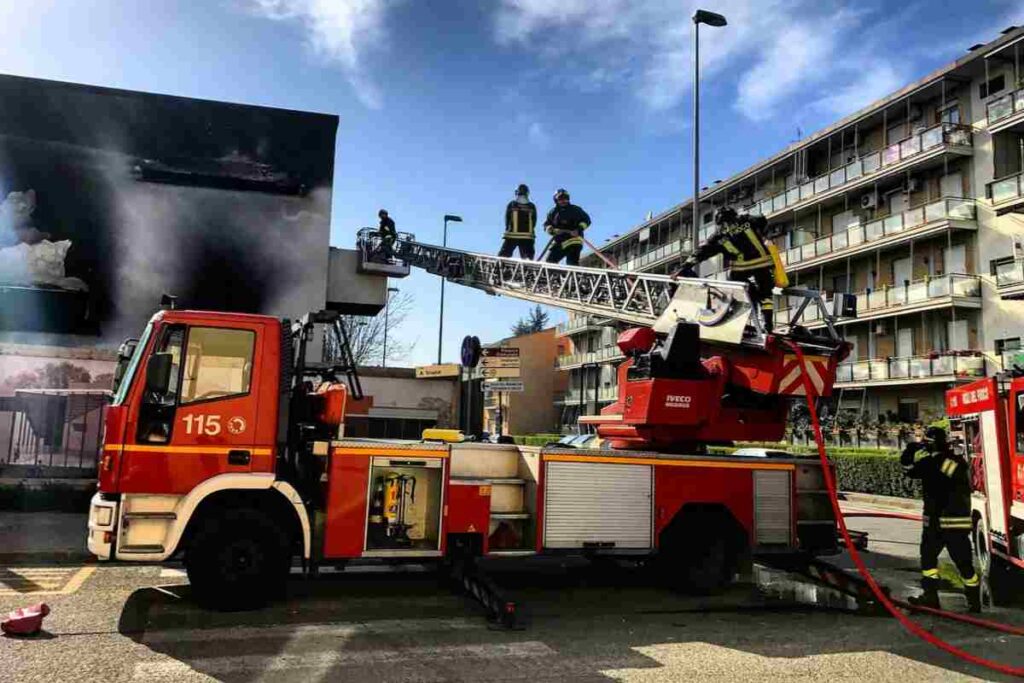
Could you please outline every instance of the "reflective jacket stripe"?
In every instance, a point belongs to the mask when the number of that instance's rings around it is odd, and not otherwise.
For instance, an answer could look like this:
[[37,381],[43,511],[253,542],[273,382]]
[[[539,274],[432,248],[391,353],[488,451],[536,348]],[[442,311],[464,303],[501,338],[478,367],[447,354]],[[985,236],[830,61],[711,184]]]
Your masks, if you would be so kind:
[[762,243],[760,238],[756,235],[752,229],[746,228],[745,233],[752,244],[759,254],[760,257],[768,256],[768,254]]
[[765,256],[750,260],[737,260],[730,265],[731,270],[739,272],[750,270],[754,270],[772,266],[773,262],[770,256]]

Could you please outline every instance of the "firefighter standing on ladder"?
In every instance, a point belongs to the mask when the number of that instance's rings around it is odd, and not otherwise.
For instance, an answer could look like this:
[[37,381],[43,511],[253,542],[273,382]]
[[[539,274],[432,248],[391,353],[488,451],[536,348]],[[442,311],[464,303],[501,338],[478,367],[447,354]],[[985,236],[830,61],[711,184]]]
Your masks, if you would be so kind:
[[772,291],[775,286],[786,287],[788,280],[774,245],[767,238],[768,222],[763,216],[739,215],[730,207],[722,207],[714,214],[718,229],[687,258],[673,277],[696,277],[696,268],[698,264],[718,254],[723,254],[729,266],[728,280],[749,284],[749,292],[752,300],[758,303],[761,309],[766,331],[772,332],[774,321]]
[[517,247],[522,258],[533,260],[535,253],[535,228],[537,220],[537,212],[536,207],[529,199],[529,189],[527,185],[521,184],[517,187],[514,200],[509,203],[506,209],[505,220],[505,231],[502,244],[498,253],[498,257],[511,257]]
[[556,205],[548,212],[545,223],[545,230],[553,236],[549,254],[546,261],[550,263],[559,263],[564,256],[567,265],[574,266],[578,265],[584,242],[582,237],[583,233],[591,224],[591,220],[588,214],[580,207],[570,203],[570,194],[564,189],[558,189],[553,198]]
[[909,443],[900,457],[906,476],[922,480],[924,503],[923,527],[920,548],[923,592],[921,596],[909,598],[912,603],[939,609],[938,587],[941,583],[938,567],[938,556],[945,546],[963,579],[965,595],[971,612],[981,612],[980,581],[974,569],[970,535],[972,529],[969,472],[968,463],[948,445],[946,433],[942,428],[934,426],[926,430],[923,442]]
[[390,261],[394,254],[394,246],[398,236],[394,220],[389,217],[388,211],[384,209],[379,209],[378,216],[380,220],[378,230],[380,238],[380,254],[386,261]]

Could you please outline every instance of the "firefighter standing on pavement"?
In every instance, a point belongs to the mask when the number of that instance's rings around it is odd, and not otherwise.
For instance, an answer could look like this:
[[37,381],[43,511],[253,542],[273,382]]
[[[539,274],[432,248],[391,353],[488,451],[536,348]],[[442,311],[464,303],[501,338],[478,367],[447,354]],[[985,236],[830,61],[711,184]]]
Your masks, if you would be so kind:
[[545,223],[545,230],[553,236],[549,254],[546,261],[550,263],[559,263],[564,256],[567,265],[574,266],[578,265],[584,242],[582,237],[583,233],[591,224],[591,220],[588,214],[580,207],[570,203],[570,194],[564,189],[558,189],[554,196],[555,206],[548,212]]
[[718,226],[717,230],[688,257],[674,276],[696,277],[696,268],[698,264],[718,254],[723,255],[729,266],[728,280],[748,283],[751,299],[760,305],[766,331],[771,332],[773,328],[774,310],[772,291],[775,286],[786,286],[788,283],[784,269],[774,247],[767,238],[768,226],[767,220],[762,216],[741,215],[729,207],[722,207],[716,212],[715,221]]
[[507,205],[505,217],[505,231],[502,244],[498,254],[501,257],[511,257],[518,246],[519,254],[522,258],[533,260],[535,252],[535,228],[537,220],[537,212],[536,207],[529,199],[529,189],[527,185],[521,184],[516,188],[515,199]]
[[390,260],[393,256],[393,248],[398,236],[395,223],[389,216],[388,211],[384,209],[379,209],[378,216],[380,220],[378,230],[381,242],[380,247],[380,252],[386,260]]
[[909,598],[912,603],[939,609],[938,587],[941,583],[938,567],[938,556],[945,546],[960,574],[964,584],[964,592],[971,612],[981,612],[980,581],[974,568],[970,536],[972,530],[969,475],[967,462],[948,445],[945,430],[933,426],[926,430],[923,442],[909,443],[900,457],[905,476],[922,480],[924,503],[923,529],[920,548],[923,592],[921,596]]

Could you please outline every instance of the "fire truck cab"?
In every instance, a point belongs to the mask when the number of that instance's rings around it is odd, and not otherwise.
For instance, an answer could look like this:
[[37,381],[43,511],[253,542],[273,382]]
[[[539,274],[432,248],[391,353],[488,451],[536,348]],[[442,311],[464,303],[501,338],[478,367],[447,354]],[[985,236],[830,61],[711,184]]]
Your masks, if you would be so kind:
[[592,554],[661,558],[676,581],[707,591],[729,581],[752,553],[827,552],[836,549],[835,525],[817,460],[796,458],[671,454],[639,450],[536,449],[447,440],[408,442],[343,438],[341,426],[347,389],[338,379],[345,369],[336,362],[306,363],[306,345],[315,321],[332,323],[329,315],[306,317],[295,323],[258,315],[168,310],[155,314],[136,344],[126,344],[113,403],[108,409],[98,488],[89,515],[88,548],[101,560],[160,562],[182,556],[196,597],[218,606],[237,607],[257,605],[281,589],[296,555],[307,569],[323,564],[438,560],[460,552],[473,557]]
[[956,442],[962,443],[971,466],[973,535],[976,558],[989,598],[998,605],[1010,599],[1019,573],[1024,567],[1024,376],[997,376],[983,379],[949,390],[946,395],[946,408],[951,424],[951,434]]

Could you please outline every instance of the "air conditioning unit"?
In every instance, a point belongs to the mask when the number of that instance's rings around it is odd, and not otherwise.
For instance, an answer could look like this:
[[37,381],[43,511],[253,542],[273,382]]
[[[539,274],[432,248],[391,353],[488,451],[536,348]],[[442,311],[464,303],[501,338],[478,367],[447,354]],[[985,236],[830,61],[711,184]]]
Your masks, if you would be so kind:
[[877,196],[874,192],[862,195],[860,204],[862,209],[871,209],[876,208],[878,203]]

